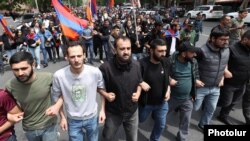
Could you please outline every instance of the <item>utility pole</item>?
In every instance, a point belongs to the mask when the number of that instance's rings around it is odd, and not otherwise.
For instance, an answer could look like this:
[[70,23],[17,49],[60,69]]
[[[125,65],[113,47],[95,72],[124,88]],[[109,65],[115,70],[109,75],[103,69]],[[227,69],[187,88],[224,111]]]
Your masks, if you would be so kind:
[[39,13],[39,9],[37,0],[35,0],[36,7],[37,11],[37,13]]
[[71,6],[70,0],[68,0],[69,9]]
[[83,6],[85,6],[87,2],[87,0],[82,0]]

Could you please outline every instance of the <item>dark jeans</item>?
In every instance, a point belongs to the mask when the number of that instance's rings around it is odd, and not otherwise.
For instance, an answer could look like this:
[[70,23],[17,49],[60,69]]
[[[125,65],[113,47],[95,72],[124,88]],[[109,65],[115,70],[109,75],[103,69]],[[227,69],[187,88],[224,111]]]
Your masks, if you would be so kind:
[[13,133],[8,139],[7,141],[17,141],[15,133]]
[[45,48],[48,53],[50,61],[54,61],[56,58],[56,52],[55,47],[45,47]]
[[94,52],[95,56],[97,56],[99,50],[99,59],[102,60],[103,60],[103,49],[101,44],[99,45],[95,45],[94,43]]
[[150,136],[150,141],[159,141],[161,135],[165,128],[166,124],[167,115],[168,111],[168,103],[167,101],[163,101],[161,104],[153,105],[146,105],[144,106],[140,105],[139,108],[139,122],[144,122],[151,113],[153,113],[152,114],[154,118],[154,126]]
[[102,42],[105,54],[106,58],[107,61],[111,60],[112,56],[111,49],[109,45],[108,41],[104,41]]

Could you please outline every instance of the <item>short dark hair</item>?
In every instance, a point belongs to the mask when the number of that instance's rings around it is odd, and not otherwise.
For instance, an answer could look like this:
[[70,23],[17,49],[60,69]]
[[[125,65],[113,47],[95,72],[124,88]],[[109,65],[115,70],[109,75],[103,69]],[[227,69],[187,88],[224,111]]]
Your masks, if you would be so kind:
[[248,12],[248,10],[246,9],[240,9],[239,12],[240,14],[244,12]]
[[114,42],[114,47],[117,48],[117,42],[120,40],[124,40],[122,41],[129,40],[131,42],[130,38],[126,37],[128,36],[121,36],[123,35],[119,36],[118,37]]
[[246,38],[249,39],[250,39],[250,30],[248,30],[242,35],[242,39]]
[[81,41],[79,40],[75,41],[70,41],[69,40],[68,45],[65,50],[65,54],[68,55],[68,48],[78,46],[82,47],[83,53],[84,55],[86,53],[85,46],[84,48],[81,44]]
[[150,49],[156,49],[157,46],[162,46],[166,45],[166,42],[162,39],[155,39],[151,41],[150,44]]
[[225,17],[229,17],[232,18],[228,15],[223,15],[220,19],[220,21],[224,21],[223,20],[227,18]]
[[116,29],[120,29],[121,28],[117,25],[114,25],[112,28],[112,30]]
[[212,37],[217,38],[223,36],[229,36],[230,34],[230,32],[228,30],[224,29],[219,29],[215,28],[210,34],[211,39]]
[[31,53],[22,51],[21,52],[17,52],[11,56],[10,60],[9,61],[11,67],[13,64],[19,63],[23,61],[27,61],[28,63],[28,64],[32,65],[34,63],[34,59]]
[[179,25],[179,23],[177,22],[171,22],[170,27],[173,28]]

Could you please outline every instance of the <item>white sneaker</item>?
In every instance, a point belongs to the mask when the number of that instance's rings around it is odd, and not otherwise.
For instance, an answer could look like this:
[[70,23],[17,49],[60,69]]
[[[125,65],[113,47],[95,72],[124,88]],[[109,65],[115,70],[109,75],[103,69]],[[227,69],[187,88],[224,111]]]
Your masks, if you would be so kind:
[[37,64],[37,70],[41,69],[39,64],[38,66]]
[[103,60],[100,60],[100,63],[103,64],[104,63]]

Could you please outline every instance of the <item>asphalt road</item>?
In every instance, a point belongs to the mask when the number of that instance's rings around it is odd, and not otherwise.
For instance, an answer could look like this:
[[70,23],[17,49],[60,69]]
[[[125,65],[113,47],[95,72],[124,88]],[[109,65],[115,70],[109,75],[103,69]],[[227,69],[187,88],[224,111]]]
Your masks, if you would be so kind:
[[[167,117],[167,125],[160,139],[162,141],[175,141],[175,137],[178,131],[178,114],[176,113],[170,113]],[[198,122],[201,115],[201,112],[197,112],[193,111],[190,127],[188,139],[190,141],[203,141],[203,134],[197,127]],[[139,125],[138,136],[138,141],[147,141],[149,138],[153,125],[153,121],[150,116],[145,122]],[[206,42],[209,34],[212,27],[218,24],[218,21],[207,21],[205,22],[204,23],[204,31],[200,38],[200,40],[197,44],[197,47],[199,47]],[[232,111],[230,115],[232,120],[235,124],[239,125],[244,124],[244,120],[241,108],[241,107],[240,103],[235,109],[236,110]],[[46,71],[54,73],[57,70],[69,64],[65,61],[61,61],[54,64],[50,62],[48,67],[44,69],[38,70],[41,71]],[[7,71],[2,75],[0,75],[0,87],[2,88],[4,87],[4,83],[12,77],[13,77],[12,72],[8,70],[10,68],[6,67]],[[21,123],[17,123],[15,127],[18,141],[27,141],[24,135],[21,125]],[[126,141],[124,132],[122,128],[120,128],[117,135],[116,136],[116,141]],[[68,139],[67,132],[64,132],[60,130],[60,141],[67,141]],[[218,114],[218,110],[220,109],[217,109],[215,113],[214,117],[211,123],[212,124],[218,125],[222,124],[221,122],[217,121],[216,117]],[[104,125],[100,125],[99,129],[100,129],[99,135],[101,136],[102,129]],[[96,61],[93,65],[98,66],[101,64]],[[98,97],[98,102],[100,101]]]

